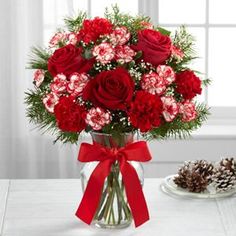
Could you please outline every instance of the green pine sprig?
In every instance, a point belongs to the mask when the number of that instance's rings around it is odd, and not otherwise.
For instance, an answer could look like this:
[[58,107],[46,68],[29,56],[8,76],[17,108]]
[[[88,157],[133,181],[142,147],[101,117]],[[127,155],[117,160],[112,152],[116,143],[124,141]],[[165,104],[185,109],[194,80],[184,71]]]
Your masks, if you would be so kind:
[[180,60],[176,60],[175,58],[171,57],[168,61],[167,63],[177,72],[179,72],[188,69],[188,65],[194,60],[198,58],[196,55],[195,46],[195,38],[187,31],[185,26],[181,26],[180,28],[176,30],[174,37],[172,37],[172,41],[174,45],[181,49],[184,54],[184,57]]
[[190,34],[187,30],[185,26],[180,26],[178,30],[176,30],[173,40],[173,44],[181,49],[185,54],[186,55],[196,55],[196,51],[194,49],[195,43],[195,39],[192,34]]
[[161,139],[166,139],[172,137],[182,139],[189,137],[191,134],[191,132],[199,128],[202,124],[202,123],[206,121],[210,113],[209,112],[209,108],[204,104],[199,104],[196,106],[196,110],[198,115],[196,119],[192,121],[188,122],[184,122],[182,121],[180,116],[179,116],[173,121],[169,123],[168,122],[157,128],[155,128],[149,132],[145,134],[142,134],[143,136],[146,140]]
[[84,12],[80,11],[76,17],[66,17],[64,20],[65,24],[67,28],[70,32],[76,32],[82,27],[83,21],[87,18],[87,14]]
[[46,50],[40,47],[33,47],[31,51],[32,53],[29,63],[27,68],[30,69],[40,69],[47,70],[47,63],[50,56],[50,53]]
[[56,136],[56,138],[55,142],[59,140],[64,143],[77,143],[78,141],[79,133],[65,132],[61,131],[57,126],[55,116],[50,113],[46,110],[44,105],[42,101],[42,97],[45,95],[39,90],[29,90],[29,91],[25,93],[25,103],[27,106],[26,112],[26,116],[29,118],[29,122],[35,124],[38,129],[42,131],[42,133],[49,133]]
[[105,10],[104,16],[114,25],[119,26],[125,26],[133,36],[132,41],[132,43],[135,43],[136,37],[138,31],[144,28],[143,24],[141,23],[146,22],[150,22],[150,17],[144,16],[143,15],[131,16],[128,14],[121,13],[117,4],[113,5],[112,4],[112,8],[110,11],[107,7]]
[[210,86],[212,82],[211,79],[207,78],[208,79],[203,79],[202,81],[202,85],[205,87],[209,86],[209,84]]

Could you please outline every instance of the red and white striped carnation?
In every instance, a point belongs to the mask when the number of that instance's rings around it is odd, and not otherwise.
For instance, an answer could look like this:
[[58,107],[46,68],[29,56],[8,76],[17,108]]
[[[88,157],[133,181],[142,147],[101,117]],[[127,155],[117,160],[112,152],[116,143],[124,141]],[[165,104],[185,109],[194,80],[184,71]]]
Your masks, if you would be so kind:
[[157,74],[164,79],[164,80],[167,86],[168,85],[169,85],[175,81],[175,74],[173,70],[170,66],[163,65],[159,65],[156,70]]
[[184,56],[184,52],[178,47],[174,45],[172,45],[171,49],[171,53],[173,57],[177,59],[179,61],[181,61],[182,60]]
[[67,40],[68,40],[67,44],[71,44],[76,45],[77,41],[77,35],[73,32],[71,32],[67,34]]
[[155,94],[160,95],[164,93],[166,89],[165,80],[156,73],[155,72],[151,72],[151,73],[142,75],[141,84],[142,89],[152,94]]
[[58,103],[59,99],[60,98],[56,95],[58,94],[52,93],[50,93],[46,95],[43,99],[43,103],[47,111],[51,113],[54,113],[54,108],[57,103]]
[[54,77],[53,81],[50,86],[51,91],[56,94],[60,94],[64,92],[66,92],[67,86],[67,80],[65,75],[61,73],[62,74],[58,74]]
[[162,113],[164,117],[167,122],[170,122],[174,120],[179,111],[179,107],[175,99],[171,96],[165,96],[161,98],[163,105],[163,111]]
[[116,27],[113,32],[112,32],[110,36],[110,40],[113,45],[123,45],[128,42],[130,38],[130,34],[127,29],[127,28],[123,26],[124,27]]
[[76,72],[72,74],[71,74],[69,79],[70,79],[67,85],[67,92],[71,94],[73,96],[78,96],[82,95],[83,90],[87,84],[89,80],[89,76],[88,75],[84,73],[80,74]]
[[186,100],[188,101],[186,101],[182,104],[180,106],[180,112],[182,115],[182,121],[187,122],[191,121],[195,119],[196,119],[197,113],[195,105],[193,102]]
[[34,73],[34,77],[35,85],[38,87],[41,85],[44,80],[45,74],[45,72],[41,69],[37,69]]
[[107,43],[105,42],[100,44],[96,46],[95,46],[92,52],[93,56],[95,56],[97,61],[98,61],[102,64],[106,64],[110,62],[115,56],[115,52],[113,47],[112,47],[110,43]]
[[50,39],[49,44],[50,47],[54,47],[58,45],[59,42],[64,40],[65,38],[65,34],[61,32],[56,32],[58,33],[54,33],[56,34]]
[[88,112],[86,116],[85,122],[90,126],[91,126],[93,130],[101,130],[105,125],[110,123],[111,121],[111,116],[110,112],[106,112],[102,109],[98,107],[96,108],[91,108]]
[[121,63],[122,64],[127,63],[133,60],[133,58],[136,54],[136,52],[128,46],[126,45],[122,46],[117,46],[116,49],[116,58],[117,62]]

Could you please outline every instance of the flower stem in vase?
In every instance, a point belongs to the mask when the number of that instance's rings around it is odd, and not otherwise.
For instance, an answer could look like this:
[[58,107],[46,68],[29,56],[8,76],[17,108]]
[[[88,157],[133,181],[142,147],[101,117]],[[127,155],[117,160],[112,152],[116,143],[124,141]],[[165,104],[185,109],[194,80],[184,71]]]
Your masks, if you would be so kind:
[[106,184],[103,191],[100,202],[99,208],[94,218],[95,221],[102,221],[106,224],[112,226],[121,224],[122,220],[126,220],[131,221],[131,218],[132,219],[130,210],[125,199],[125,195],[123,183],[120,177],[120,174],[118,162],[112,165],[112,170],[108,177],[107,176]]

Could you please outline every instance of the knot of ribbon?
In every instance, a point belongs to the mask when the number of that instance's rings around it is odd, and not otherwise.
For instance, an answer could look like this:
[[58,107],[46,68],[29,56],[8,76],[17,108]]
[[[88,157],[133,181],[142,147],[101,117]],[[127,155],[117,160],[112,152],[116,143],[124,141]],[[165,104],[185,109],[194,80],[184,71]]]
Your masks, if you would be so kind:
[[112,165],[113,163],[118,162],[124,185],[128,203],[129,204],[136,228],[137,227],[149,220],[149,215],[147,206],[140,182],[136,171],[129,161],[145,162],[151,160],[151,156],[145,141],[140,141],[132,143],[120,148],[108,148],[96,143],[90,144],[86,143],[82,143],[79,151],[78,160],[82,162],[88,162],[97,161],[99,162],[92,173],[88,181],[84,194],[77,211],[76,212],[76,216],[89,225],[93,219],[100,202],[105,179],[110,174]]

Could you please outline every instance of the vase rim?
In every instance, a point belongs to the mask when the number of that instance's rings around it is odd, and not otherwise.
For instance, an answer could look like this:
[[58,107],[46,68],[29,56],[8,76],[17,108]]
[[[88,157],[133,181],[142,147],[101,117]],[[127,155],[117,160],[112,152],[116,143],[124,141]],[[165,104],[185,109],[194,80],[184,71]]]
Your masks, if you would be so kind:
[[[114,134],[110,133],[103,133],[95,131],[90,131],[89,133],[97,135],[111,136]],[[119,133],[123,135],[128,135],[132,134],[132,135],[136,133],[134,132],[126,132],[122,133]]]

